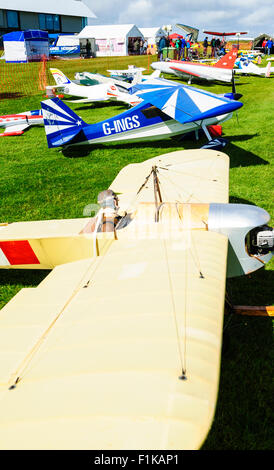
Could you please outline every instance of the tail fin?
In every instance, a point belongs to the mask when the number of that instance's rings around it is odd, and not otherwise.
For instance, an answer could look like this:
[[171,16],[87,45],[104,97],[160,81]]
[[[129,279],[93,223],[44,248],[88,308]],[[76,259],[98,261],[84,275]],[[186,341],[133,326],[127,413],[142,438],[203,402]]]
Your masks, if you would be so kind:
[[233,69],[235,62],[237,58],[238,52],[234,50],[233,51],[231,50],[226,54],[217,62],[212,66],[215,67],[229,69]]
[[269,61],[266,67],[265,76],[267,78],[271,77],[270,76],[271,68],[271,62]]
[[50,70],[52,74],[57,85],[62,85],[67,84],[72,82],[65,76],[63,72],[62,72],[58,69],[54,68],[50,68]]
[[75,113],[58,98],[53,98],[41,102],[42,109],[45,129],[49,149],[50,148],[57,147],[65,145],[77,136],[87,124]]

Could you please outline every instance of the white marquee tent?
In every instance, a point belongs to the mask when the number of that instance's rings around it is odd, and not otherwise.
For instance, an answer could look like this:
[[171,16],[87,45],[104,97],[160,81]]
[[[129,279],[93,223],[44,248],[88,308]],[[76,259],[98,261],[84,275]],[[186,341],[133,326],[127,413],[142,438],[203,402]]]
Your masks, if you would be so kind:
[[156,45],[157,42],[160,37],[165,36],[166,36],[166,33],[162,28],[158,27],[155,27],[151,28],[139,28],[145,39],[147,40],[149,46],[150,45]]
[[95,38],[96,44],[96,56],[127,56],[132,50],[132,46],[136,38],[144,40],[143,35],[138,27],[133,24],[126,24],[122,25],[87,25],[78,35],[79,39],[88,39]]
[[162,36],[166,36],[166,33],[162,28],[158,27],[154,27],[150,28],[139,28],[148,44],[147,51],[148,54],[156,54],[157,52],[157,46],[156,46],[158,42]]

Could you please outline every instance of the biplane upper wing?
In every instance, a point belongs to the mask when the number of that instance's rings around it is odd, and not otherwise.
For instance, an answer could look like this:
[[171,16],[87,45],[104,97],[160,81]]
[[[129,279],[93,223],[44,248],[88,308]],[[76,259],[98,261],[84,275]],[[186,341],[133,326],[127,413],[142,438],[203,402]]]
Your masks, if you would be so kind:
[[[0,312],[0,448],[5,449],[196,449],[202,445],[212,422],[218,392],[226,271],[227,237],[207,230],[206,223],[208,204],[195,205],[197,213],[192,212],[191,204],[183,204],[189,197],[186,192],[180,201],[165,204],[159,212],[159,222],[155,223],[155,206],[153,202],[141,202],[134,211],[131,223],[113,233],[101,233],[96,236],[107,238],[108,248],[100,256],[58,266],[35,288],[22,289]],[[221,153],[218,159],[224,163],[218,166],[215,158],[211,158],[213,180],[223,178],[218,199],[227,199],[227,157]],[[160,170],[159,181],[164,180],[161,169],[173,163],[175,172],[184,169],[184,160],[178,161],[178,155],[170,155],[170,160],[159,158],[156,165]],[[192,173],[198,172],[198,179],[205,189],[215,185],[215,180],[205,182],[201,176],[194,151]],[[218,152],[199,151],[202,167],[210,169],[209,156],[215,157]],[[191,155],[188,155],[185,175],[181,175],[181,187],[189,178]],[[203,167],[202,154],[208,162]],[[194,217],[196,226],[190,224]]]
[[155,106],[170,117],[183,124],[188,122],[201,121],[208,118],[233,112],[241,107],[242,103],[232,100],[220,95],[215,94],[199,89],[185,85],[159,78],[154,80],[154,84],[140,84],[134,85],[129,92],[134,93],[145,101]]
[[[170,201],[178,201],[188,203],[209,203],[213,202],[224,203],[229,203],[229,158],[223,152],[206,149],[201,151],[191,150],[177,151],[159,156],[140,163],[129,164],[122,169],[111,184],[110,189],[119,194],[119,204],[122,210],[127,210],[130,206],[142,201],[154,201],[153,178],[147,179],[153,165],[157,167],[157,171],[159,175],[160,186],[164,199]],[[146,181],[145,185],[142,184]]]

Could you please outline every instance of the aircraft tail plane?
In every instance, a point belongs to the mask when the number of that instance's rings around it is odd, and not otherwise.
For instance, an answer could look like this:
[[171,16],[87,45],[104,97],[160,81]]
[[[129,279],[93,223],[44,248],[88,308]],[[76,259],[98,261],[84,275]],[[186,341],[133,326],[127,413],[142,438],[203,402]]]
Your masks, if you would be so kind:
[[224,55],[220,60],[216,62],[213,66],[214,67],[229,69],[233,69],[235,62],[237,58],[237,51],[230,51]]
[[58,69],[54,68],[50,68],[50,70],[57,85],[63,85],[71,83],[71,81],[67,78],[63,72]]
[[49,148],[58,147],[72,141],[76,141],[79,134],[87,124],[75,113],[58,98],[53,98],[41,102],[45,129]]
[[265,73],[265,77],[268,78],[270,77],[271,69],[271,62],[269,61],[266,67]]

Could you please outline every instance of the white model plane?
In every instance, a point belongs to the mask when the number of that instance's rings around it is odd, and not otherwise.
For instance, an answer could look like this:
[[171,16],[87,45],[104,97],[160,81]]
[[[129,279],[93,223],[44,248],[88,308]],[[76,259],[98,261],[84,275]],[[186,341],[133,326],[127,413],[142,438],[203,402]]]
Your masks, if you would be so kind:
[[49,88],[56,89],[62,93],[75,97],[81,98],[77,100],[73,100],[74,103],[88,103],[92,102],[101,101],[115,100],[124,102],[132,106],[140,102],[139,98],[133,95],[131,95],[125,90],[118,89],[118,87],[113,83],[100,83],[100,84],[91,86],[79,85],[75,83],[65,76],[63,72],[55,68],[51,68],[50,70],[54,78],[56,85]]
[[237,57],[237,50],[231,50],[216,62],[212,65],[209,65],[195,62],[170,60],[151,63],[151,67],[155,70],[159,70],[163,73],[173,74],[181,78],[188,78],[190,84],[193,77],[196,78],[208,80],[215,80],[225,82],[232,82],[233,69],[235,61]]
[[136,79],[136,76],[141,77],[142,77],[142,72],[145,71],[145,68],[134,66],[136,65],[128,65],[128,69],[121,69],[107,70],[110,74],[111,77],[114,78],[121,80],[132,82]]
[[269,216],[265,210],[252,205],[228,203],[229,159],[224,153],[210,150],[190,150],[168,153],[141,163],[125,166],[108,189],[99,194],[100,210],[94,218],[10,223],[0,227],[0,264],[2,268],[29,269],[53,269],[37,288],[23,288],[0,312],[0,348],[2,360],[0,364],[0,449],[38,449],[175,450],[200,449],[207,435],[214,416],[219,384],[226,278],[250,273],[260,268],[272,258],[274,231],[268,226]]
[[120,114],[95,124],[87,124],[74,112],[60,100],[56,98],[42,102],[45,130],[49,147],[67,147],[72,145],[99,144],[113,142],[122,142],[163,139],[203,129],[211,145],[223,146],[224,141],[214,141],[208,131],[207,126],[218,124],[232,117],[232,113],[241,107],[242,103],[235,100],[239,95],[232,93],[221,95],[211,93],[185,85],[162,79],[154,79],[152,83],[137,84],[132,88],[131,92],[142,100],[140,104]]
[[27,129],[31,126],[38,125],[43,125],[44,123],[43,119],[42,110],[29,111],[22,113],[7,115],[0,116],[0,128],[4,127],[4,132],[0,133],[0,137],[15,136],[22,135],[26,129]]
[[156,70],[152,74],[142,75],[142,73],[136,73],[132,82],[130,83],[126,81],[116,78],[108,77],[104,75],[98,73],[84,72],[79,72],[75,74],[75,78],[80,85],[94,86],[94,85],[102,83],[111,83],[115,85],[118,89],[118,90],[126,92],[135,84],[145,82],[143,81],[149,80],[160,77],[161,72]]
[[235,68],[235,73],[238,74],[243,74],[254,75],[263,76],[269,78],[271,73],[274,73],[274,67],[271,67],[271,62],[268,62],[267,66],[266,67],[262,67],[258,66],[251,61],[247,60],[241,60],[237,62],[238,68]]

